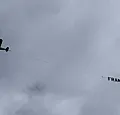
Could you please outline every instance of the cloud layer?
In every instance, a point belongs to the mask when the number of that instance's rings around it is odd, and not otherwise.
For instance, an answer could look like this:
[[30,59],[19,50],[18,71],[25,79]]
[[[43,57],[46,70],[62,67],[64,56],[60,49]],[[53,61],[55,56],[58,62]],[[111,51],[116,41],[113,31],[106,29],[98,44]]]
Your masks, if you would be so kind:
[[10,45],[12,52],[8,53],[0,52],[1,60],[1,64],[0,68],[1,76],[0,88],[1,90],[0,94],[1,102],[0,107],[1,115],[39,115],[39,114],[46,115],[89,115],[100,115],[98,114],[107,115],[119,114],[119,84],[108,83],[107,80],[101,79],[101,75],[119,75],[119,58],[120,60],[119,49],[120,38],[119,31],[119,1],[115,0],[73,0],[33,0],[18,0],[4,1],[0,0],[0,33],[4,40],[3,46]]

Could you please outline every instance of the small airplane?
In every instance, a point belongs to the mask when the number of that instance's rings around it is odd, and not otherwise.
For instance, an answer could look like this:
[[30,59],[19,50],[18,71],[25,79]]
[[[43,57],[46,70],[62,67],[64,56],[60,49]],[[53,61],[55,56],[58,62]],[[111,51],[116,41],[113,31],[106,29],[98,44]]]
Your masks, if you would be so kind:
[[9,50],[9,47],[4,48],[2,47],[1,46],[3,42],[3,39],[0,39],[0,50],[5,50],[7,52],[12,50]]

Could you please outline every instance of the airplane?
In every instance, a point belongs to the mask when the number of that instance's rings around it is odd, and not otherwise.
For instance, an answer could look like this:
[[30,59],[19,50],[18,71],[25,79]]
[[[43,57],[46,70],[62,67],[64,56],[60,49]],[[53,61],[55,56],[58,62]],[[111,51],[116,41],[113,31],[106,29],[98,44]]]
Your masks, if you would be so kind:
[[7,52],[12,50],[9,50],[9,47],[4,48],[2,47],[1,46],[3,42],[3,39],[0,39],[0,50],[5,50]]

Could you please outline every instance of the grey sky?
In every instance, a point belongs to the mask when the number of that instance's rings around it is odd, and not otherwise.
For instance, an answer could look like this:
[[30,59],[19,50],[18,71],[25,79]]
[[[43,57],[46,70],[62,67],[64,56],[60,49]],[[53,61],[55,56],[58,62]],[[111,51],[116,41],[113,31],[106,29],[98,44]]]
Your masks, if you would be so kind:
[[[0,53],[1,60],[0,73],[1,71],[0,94],[0,109],[1,115],[39,115],[39,114],[46,115],[101,115],[117,115],[120,113],[119,94],[119,84],[109,83],[105,79],[101,79],[101,75],[120,75],[119,68],[120,63],[119,46],[120,42],[119,25],[120,16],[119,15],[119,6],[120,2],[117,0],[50,0],[10,0],[0,0],[0,33],[4,40],[4,46],[9,45],[11,48],[12,52],[7,53],[3,52]],[[43,89],[39,89],[39,84],[37,86],[35,91],[33,91],[36,82],[42,84],[44,85]]]

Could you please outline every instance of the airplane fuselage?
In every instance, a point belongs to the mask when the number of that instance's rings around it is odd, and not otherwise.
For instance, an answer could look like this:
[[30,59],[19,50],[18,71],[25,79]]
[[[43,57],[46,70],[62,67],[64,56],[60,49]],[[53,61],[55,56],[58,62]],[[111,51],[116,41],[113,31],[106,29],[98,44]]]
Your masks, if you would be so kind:
[[0,50],[6,50],[6,48],[0,47]]

